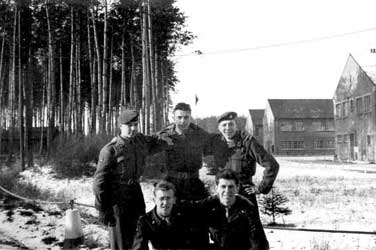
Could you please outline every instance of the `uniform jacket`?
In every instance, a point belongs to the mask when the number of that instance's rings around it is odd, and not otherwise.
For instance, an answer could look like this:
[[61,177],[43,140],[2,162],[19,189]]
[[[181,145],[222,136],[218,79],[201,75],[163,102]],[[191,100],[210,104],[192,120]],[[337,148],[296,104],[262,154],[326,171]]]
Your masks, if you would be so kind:
[[95,206],[99,211],[104,213],[114,205],[123,206],[126,204],[131,204],[141,209],[145,206],[142,194],[138,181],[144,170],[145,157],[150,154],[156,153],[163,150],[167,147],[167,143],[164,141],[151,136],[146,136],[140,133],[126,140],[119,136],[115,137],[112,141],[104,146],[100,152],[96,171],[94,176],[93,189],[95,196]]
[[140,218],[138,222],[136,235],[133,244],[133,250],[148,250],[148,243],[150,242],[154,249],[161,249],[165,250],[172,249],[198,249],[194,247],[187,236],[187,231],[190,228],[186,226],[188,218],[185,213],[175,206],[170,217],[170,222],[168,223],[162,220],[157,214],[155,208]]
[[226,216],[226,209],[220,202],[218,197],[211,197],[201,202],[201,206],[206,214],[207,222],[209,229],[211,239],[214,241],[214,249],[227,250],[247,250],[252,249],[263,250],[268,248],[259,247],[262,245],[267,245],[267,242],[258,242],[259,238],[256,235],[256,228],[261,226],[260,221],[256,219],[257,207],[248,200],[238,195],[235,202],[228,210]]
[[202,158],[203,154],[208,154],[209,150],[209,146],[210,134],[195,124],[191,123],[188,129],[184,134],[180,135],[175,130],[176,126],[177,125],[173,124],[160,131],[158,134],[160,137],[169,136],[173,139],[174,146],[166,150],[166,155],[167,171],[188,172],[194,172],[198,173],[198,171],[202,166]]
[[214,156],[215,167],[220,170],[223,169],[231,169],[239,174],[240,180],[242,184],[252,184],[252,177],[256,171],[256,163],[265,168],[262,179],[258,187],[260,192],[265,194],[269,192],[275,180],[279,170],[279,165],[275,158],[264,149],[262,145],[260,145],[254,137],[243,132],[237,131],[234,137],[235,145],[231,147],[228,146],[226,140],[221,134],[217,134],[212,141],[212,149]]

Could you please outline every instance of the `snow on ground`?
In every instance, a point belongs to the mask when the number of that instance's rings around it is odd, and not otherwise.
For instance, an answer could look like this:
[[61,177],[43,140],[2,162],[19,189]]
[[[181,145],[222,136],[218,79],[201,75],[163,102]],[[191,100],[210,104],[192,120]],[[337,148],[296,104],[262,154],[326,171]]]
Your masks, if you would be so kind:
[[[5,211],[0,206],[0,234],[5,234],[16,239],[31,249],[59,249],[64,238],[64,211],[60,211],[61,207],[49,206],[42,211],[36,212],[28,208],[17,208],[13,210],[12,221],[9,221]],[[370,209],[365,211],[360,211],[358,207],[351,203],[339,201],[337,205],[326,205],[324,200],[321,204],[323,208],[314,207],[310,209],[305,203],[293,198],[288,206],[293,209],[293,214],[284,217],[285,223],[294,225],[298,228],[319,228],[345,230],[357,230],[376,231],[376,213],[373,212],[376,205],[376,196],[373,200],[368,198]],[[326,158],[319,159],[310,157],[277,157],[281,166],[278,180],[293,180],[307,176],[321,178],[333,178],[342,181],[362,183],[376,188],[376,165],[359,163],[355,164],[338,164]],[[376,235],[322,233],[289,231],[272,229],[265,229],[272,249],[285,250],[376,250]],[[22,180],[36,185],[43,190],[47,190],[57,195],[59,199],[68,201],[72,199],[80,203],[93,205],[94,199],[91,189],[92,178],[84,178],[75,180],[61,179],[54,179],[51,168],[43,168],[36,170],[28,170],[22,173]],[[78,206],[82,219],[82,224],[85,237],[85,244],[80,249],[108,249],[108,234],[104,227],[93,224],[97,215],[95,209]],[[153,207],[151,192],[151,185],[147,183],[141,183],[148,210]],[[207,176],[204,167],[200,173],[200,177],[208,183],[213,183],[213,176]],[[262,168],[258,167],[256,181],[260,179],[262,174]],[[350,210],[343,210],[341,206],[350,206]],[[263,222],[268,221],[263,216]]]

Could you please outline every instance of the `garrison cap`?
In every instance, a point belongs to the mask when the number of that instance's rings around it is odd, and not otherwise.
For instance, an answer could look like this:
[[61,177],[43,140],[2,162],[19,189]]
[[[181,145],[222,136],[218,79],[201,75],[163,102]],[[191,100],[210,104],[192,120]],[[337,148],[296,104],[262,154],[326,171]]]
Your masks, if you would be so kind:
[[120,115],[118,119],[119,125],[122,124],[129,124],[127,123],[138,121],[139,112],[135,110],[123,109],[120,114]]
[[228,112],[226,112],[220,116],[219,117],[217,121],[219,124],[221,121],[228,120],[233,120],[237,118],[237,113],[232,111]]

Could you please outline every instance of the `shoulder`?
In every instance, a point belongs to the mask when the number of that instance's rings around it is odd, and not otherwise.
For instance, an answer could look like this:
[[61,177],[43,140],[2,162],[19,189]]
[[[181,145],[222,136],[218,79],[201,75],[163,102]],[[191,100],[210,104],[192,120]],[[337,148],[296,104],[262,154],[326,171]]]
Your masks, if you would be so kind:
[[167,126],[161,130],[156,133],[157,136],[169,134],[172,134],[174,130],[175,126],[174,124],[171,124]]
[[237,204],[242,208],[250,208],[255,209],[256,207],[256,205],[251,201],[245,197],[241,195],[237,195],[236,198]]
[[100,155],[110,155],[114,154],[114,147],[116,146],[117,142],[117,137],[114,137],[111,141],[104,146],[102,148],[100,151]]

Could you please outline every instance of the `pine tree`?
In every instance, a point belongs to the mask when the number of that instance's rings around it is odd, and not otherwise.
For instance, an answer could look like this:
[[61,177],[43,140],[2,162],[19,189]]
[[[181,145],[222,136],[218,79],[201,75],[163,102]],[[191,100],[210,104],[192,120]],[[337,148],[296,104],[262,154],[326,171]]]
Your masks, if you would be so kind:
[[261,207],[261,211],[262,213],[272,217],[272,223],[269,223],[269,225],[276,225],[276,218],[277,216],[288,215],[293,211],[286,206],[283,206],[289,201],[287,197],[281,193],[275,188],[272,188],[271,192],[269,194],[262,197],[260,203]]

